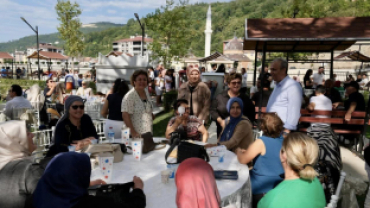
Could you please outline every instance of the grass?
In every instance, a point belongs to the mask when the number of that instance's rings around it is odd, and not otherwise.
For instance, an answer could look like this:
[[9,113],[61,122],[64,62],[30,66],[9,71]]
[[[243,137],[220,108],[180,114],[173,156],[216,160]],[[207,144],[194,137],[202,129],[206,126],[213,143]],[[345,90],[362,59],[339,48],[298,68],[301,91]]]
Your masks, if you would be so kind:
[[156,115],[156,117],[154,121],[153,122],[153,136],[156,137],[165,137],[165,133],[167,125],[169,121],[173,116],[173,111],[169,111],[171,112],[164,112]]

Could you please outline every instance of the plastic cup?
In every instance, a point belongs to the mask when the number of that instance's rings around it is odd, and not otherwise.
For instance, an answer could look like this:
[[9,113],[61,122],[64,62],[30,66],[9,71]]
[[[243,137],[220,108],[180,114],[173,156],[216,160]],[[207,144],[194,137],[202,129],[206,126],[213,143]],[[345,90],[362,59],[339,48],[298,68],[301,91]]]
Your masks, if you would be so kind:
[[219,163],[223,163],[224,161],[225,154],[225,150],[223,149],[221,149],[218,153],[218,161]]
[[134,159],[138,161],[142,160],[141,159],[142,152],[143,140],[144,139],[134,139],[133,141],[132,139],[131,145],[133,153]]
[[114,157],[110,156],[111,157],[99,157],[99,166],[101,170],[103,177],[102,181],[103,180],[107,182],[107,183],[111,180],[113,169],[113,163]]
[[161,182],[165,184],[167,184],[169,181],[170,172],[167,170],[163,170],[165,171],[161,171]]
[[130,133],[130,129],[128,128],[124,128],[126,129],[123,129],[121,133],[122,143],[126,145],[127,146],[131,146]]

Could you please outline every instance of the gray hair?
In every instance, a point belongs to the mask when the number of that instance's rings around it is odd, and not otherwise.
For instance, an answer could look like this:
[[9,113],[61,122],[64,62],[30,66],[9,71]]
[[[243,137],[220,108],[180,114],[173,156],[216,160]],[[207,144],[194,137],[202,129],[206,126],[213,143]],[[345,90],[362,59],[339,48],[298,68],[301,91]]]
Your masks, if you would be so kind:
[[274,58],[273,64],[275,62],[279,62],[280,64],[280,69],[286,69],[287,71],[288,67],[288,61],[287,63],[286,59],[280,58],[276,58],[275,60]]

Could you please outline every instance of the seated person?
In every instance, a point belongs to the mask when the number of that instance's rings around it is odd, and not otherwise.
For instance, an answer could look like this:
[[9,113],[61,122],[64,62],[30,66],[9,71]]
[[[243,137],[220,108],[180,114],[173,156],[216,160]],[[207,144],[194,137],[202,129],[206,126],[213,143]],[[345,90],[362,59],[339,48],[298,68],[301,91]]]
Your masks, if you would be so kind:
[[33,140],[34,135],[32,133],[28,133],[26,129],[26,125],[25,121],[16,121],[11,121],[0,123],[0,185],[0,207],[15,208],[23,208],[26,200],[27,196],[31,195],[36,188],[38,182],[42,175],[47,164],[51,157],[58,153],[50,148],[50,151],[47,153],[46,158],[42,159],[40,163],[34,163],[31,157],[32,152],[36,149],[36,145],[34,145]]
[[57,123],[54,136],[54,140],[55,145],[69,146],[71,150],[79,150],[88,145],[95,139],[98,140],[98,136],[94,125],[90,117],[86,114],[84,114],[84,104],[82,98],[78,96],[71,95],[66,99],[64,107],[64,114]]
[[94,95],[92,90],[89,86],[88,88],[88,83],[86,81],[82,81],[82,87],[79,87],[76,93],[76,95],[87,97],[92,96]]
[[[266,107],[270,96],[272,92],[270,89],[270,84],[271,84],[269,80],[268,79],[264,79],[262,84],[263,86],[262,100],[262,104],[261,107]],[[257,107],[261,106],[260,105],[259,100],[260,102],[260,94],[262,94],[258,91],[251,97],[253,104]]]
[[[307,135],[311,137],[317,141],[319,148],[319,157],[318,162],[314,168],[319,174],[318,178],[323,185],[326,198],[327,201],[330,201],[331,195],[335,195],[336,188],[339,181],[340,175],[340,171],[342,168],[342,164],[338,142],[337,134],[334,133],[330,125],[326,123],[311,123],[311,126],[307,130]],[[316,95],[311,98],[309,106],[307,108],[309,111],[318,110],[332,111],[332,104],[331,100],[324,95],[326,89],[320,84],[315,90]],[[317,115],[314,117],[323,118],[328,118],[328,116],[322,115]]]
[[333,107],[334,109],[338,107],[339,106],[344,106],[344,107],[347,112],[345,116],[345,120],[350,120],[351,118],[351,113],[355,111],[365,111],[365,102],[364,98],[362,94],[358,92],[359,88],[359,84],[355,81],[353,81],[349,83],[347,88],[346,89],[346,94],[348,95],[348,99],[345,102],[333,103]]
[[[178,129],[186,130],[183,128],[186,128],[187,136],[188,139],[196,140],[200,140],[202,135],[202,142],[207,142],[209,134],[203,123],[203,121],[199,119],[195,116],[193,115],[189,115],[190,113],[190,109],[188,103],[188,101],[184,99],[178,99],[174,104],[175,117],[171,118],[167,126],[166,133],[166,138],[168,139],[172,138],[170,134]],[[181,107],[185,109],[185,111],[183,115],[179,115],[179,107]]]
[[253,134],[252,125],[250,121],[242,113],[243,105],[243,101],[238,97],[232,97],[227,103],[227,109],[230,115],[230,117],[223,121],[222,124],[223,130],[219,138],[217,144],[208,144],[204,146],[207,148],[219,145],[225,145],[228,150],[235,152],[238,147],[246,150],[253,141]]
[[54,207],[75,208],[86,207],[103,208],[107,207],[114,208],[144,208],[146,205],[146,198],[143,192],[143,181],[138,177],[134,176],[133,180],[134,184],[133,190],[127,197],[131,200],[123,200],[124,194],[126,193],[117,193],[117,196],[113,197],[94,196],[88,195],[88,187],[94,185],[106,183],[102,180],[90,181],[91,169],[90,159],[88,155],[74,152],[68,152],[66,153],[62,153],[51,160],[40,180],[33,195],[27,199],[25,208],[47,208]]
[[250,177],[252,189],[252,207],[256,207],[260,199],[269,191],[279,184],[283,179],[279,176],[284,173],[284,171],[279,158],[279,155],[283,140],[282,131],[284,130],[283,123],[277,114],[267,114],[263,116],[261,124],[261,129],[263,132],[263,136],[253,142],[246,150],[239,148],[237,151],[237,156],[240,163],[247,164],[253,160],[254,165],[252,170],[250,170]]
[[339,91],[338,90],[334,88],[334,82],[330,79],[329,79],[325,81],[325,87],[326,89],[325,96],[329,98],[333,104],[342,102],[342,98]]
[[176,200],[177,207],[186,208],[218,208],[221,201],[221,198],[216,183],[214,174],[213,169],[208,163],[201,159],[197,158],[188,158],[180,164],[176,173],[175,181],[177,189]]
[[16,108],[32,108],[32,106],[30,102],[25,98],[22,96],[23,92],[21,87],[19,85],[13,84],[9,92],[10,92],[9,94],[12,99],[11,100],[6,102],[6,104],[4,114],[12,119],[16,119],[17,118],[13,118],[13,109]]
[[288,134],[286,138],[283,140],[283,144],[280,153],[280,159],[285,173],[284,174],[285,180],[265,195],[258,204],[258,208],[282,208],[280,207],[289,208],[322,208],[326,206],[324,191],[319,181],[316,177],[317,173],[313,168],[317,160],[319,148],[315,140],[302,133],[295,132]]

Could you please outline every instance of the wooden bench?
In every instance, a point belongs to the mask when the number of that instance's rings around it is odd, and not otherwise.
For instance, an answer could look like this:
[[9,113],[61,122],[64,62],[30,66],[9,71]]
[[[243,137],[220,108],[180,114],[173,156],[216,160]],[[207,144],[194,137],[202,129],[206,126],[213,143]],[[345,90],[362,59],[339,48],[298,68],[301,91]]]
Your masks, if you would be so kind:
[[[344,119],[346,111],[342,110],[324,111],[317,110],[311,112],[305,109],[301,109],[300,114],[301,112],[301,118],[300,116],[298,127],[298,131],[303,132],[307,132],[307,127],[302,126],[305,124],[315,123],[325,123],[336,126],[332,126],[333,131],[338,134],[354,134],[359,136],[355,140],[356,149],[359,141],[360,141],[360,149],[363,146],[361,137],[364,133],[365,129],[358,129],[352,128],[356,125],[360,126],[364,126],[366,117],[366,112],[357,111],[353,112],[351,116],[351,120],[347,121]],[[259,108],[257,107],[255,108],[256,114],[256,119],[259,119]],[[315,118],[316,115],[327,116],[330,118]],[[266,114],[266,108],[262,108],[261,115]],[[370,121],[368,123],[370,126]]]

